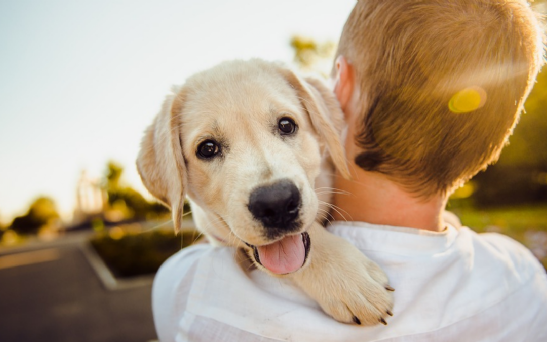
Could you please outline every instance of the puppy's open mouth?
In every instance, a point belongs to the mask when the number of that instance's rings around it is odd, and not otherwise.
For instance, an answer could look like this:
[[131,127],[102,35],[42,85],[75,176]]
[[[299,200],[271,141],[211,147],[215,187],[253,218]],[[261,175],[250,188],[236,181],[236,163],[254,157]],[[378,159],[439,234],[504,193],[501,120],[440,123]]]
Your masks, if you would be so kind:
[[310,238],[307,232],[299,234],[287,236],[282,239],[271,244],[260,246],[256,246],[245,243],[253,249],[254,257],[257,263],[258,263],[274,274],[286,274],[294,272],[300,269],[306,262],[310,249]]

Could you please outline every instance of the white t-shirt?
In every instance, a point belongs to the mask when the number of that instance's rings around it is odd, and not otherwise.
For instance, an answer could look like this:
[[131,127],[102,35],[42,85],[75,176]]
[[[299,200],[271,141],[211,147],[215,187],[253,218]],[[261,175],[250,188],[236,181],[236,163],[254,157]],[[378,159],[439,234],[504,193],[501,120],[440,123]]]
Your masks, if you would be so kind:
[[547,276],[542,266],[526,248],[508,237],[497,234],[478,234],[467,228],[454,228],[450,224],[445,232],[435,233],[409,228],[372,225],[360,222],[336,222],[328,228],[331,232],[348,240],[382,267],[395,290],[393,317],[389,317],[387,326],[364,327],[339,323],[323,313],[317,304],[287,279],[274,278],[250,267],[234,248],[200,245],[186,248],[169,259],[160,269],[155,279],[153,289],[153,311],[156,328],[160,341],[226,341],[235,342],[258,341],[507,341],[547,341]]

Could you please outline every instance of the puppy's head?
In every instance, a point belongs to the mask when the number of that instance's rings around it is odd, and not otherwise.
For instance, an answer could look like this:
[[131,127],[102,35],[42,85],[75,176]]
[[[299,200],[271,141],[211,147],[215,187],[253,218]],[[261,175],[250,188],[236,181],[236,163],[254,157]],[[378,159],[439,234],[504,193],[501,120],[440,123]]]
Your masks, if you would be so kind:
[[[193,213],[200,229],[216,239],[238,246],[249,246],[256,261],[273,273],[288,273],[299,269],[305,261],[310,243],[305,231],[317,217],[319,205],[315,189],[315,182],[320,173],[323,153],[329,153],[335,165],[344,176],[348,175],[344,153],[339,138],[343,123],[342,114],[333,96],[320,82],[301,79],[289,70],[276,64],[254,60],[227,62],[191,77],[184,86],[167,98],[162,109],[146,133],[137,163],[143,182],[153,195],[171,207],[176,229],[180,226],[183,200],[186,193],[194,204]],[[293,256],[280,257],[283,251]]]

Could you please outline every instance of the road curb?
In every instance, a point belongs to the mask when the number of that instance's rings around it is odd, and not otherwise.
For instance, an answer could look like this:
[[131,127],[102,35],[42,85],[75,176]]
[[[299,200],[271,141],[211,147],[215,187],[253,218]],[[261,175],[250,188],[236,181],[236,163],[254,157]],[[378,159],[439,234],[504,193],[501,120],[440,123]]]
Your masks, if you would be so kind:
[[103,260],[98,254],[89,241],[79,244],[79,248],[100,280],[104,288],[110,291],[124,290],[146,286],[149,286],[153,283],[154,275],[149,275],[133,277],[126,279],[120,279],[115,277]]

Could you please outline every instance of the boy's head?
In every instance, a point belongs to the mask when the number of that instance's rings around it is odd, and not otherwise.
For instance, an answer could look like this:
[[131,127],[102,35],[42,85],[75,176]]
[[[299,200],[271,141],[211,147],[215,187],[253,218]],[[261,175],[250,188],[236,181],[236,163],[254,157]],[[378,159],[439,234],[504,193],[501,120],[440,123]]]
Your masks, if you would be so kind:
[[359,0],[348,19],[341,37],[337,54],[343,56],[352,66],[356,84],[361,95],[356,106],[355,143],[359,150],[354,162],[364,170],[382,173],[410,192],[425,198],[435,194],[448,194],[456,187],[496,160],[513,129],[543,61],[543,35],[536,16],[525,0]]

